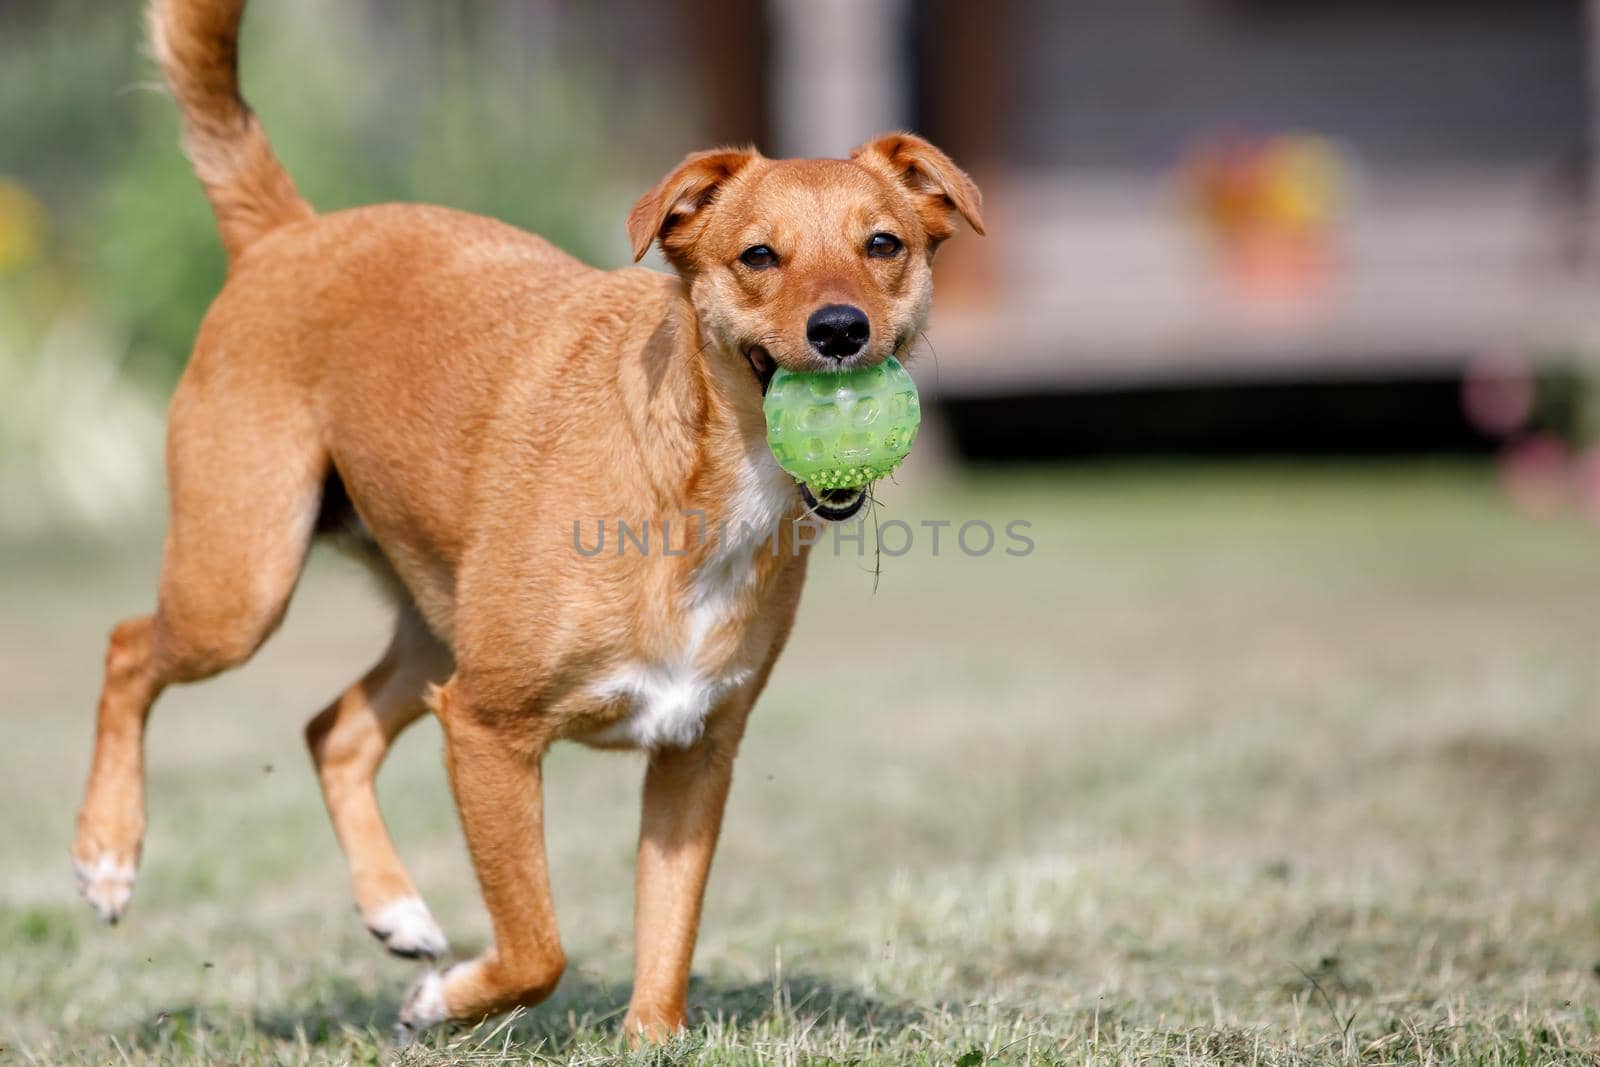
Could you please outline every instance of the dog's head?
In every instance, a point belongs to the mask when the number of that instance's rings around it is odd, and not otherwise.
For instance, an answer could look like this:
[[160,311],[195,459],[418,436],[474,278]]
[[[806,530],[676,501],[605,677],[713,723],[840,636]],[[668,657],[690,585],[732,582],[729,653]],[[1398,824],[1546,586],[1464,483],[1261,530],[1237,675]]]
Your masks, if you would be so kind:
[[982,234],[981,195],[974,182],[941,151],[917,136],[896,132],[858,147],[848,160],[768,160],[752,149],[721,149],[692,154],[638,201],[627,221],[636,260],[655,242],[686,283],[707,339],[750,362],[752,384],[763,389],[778,365],[796,371],[839,370],[906,354],[928,314],[932,292],[931,264],[936,248],[954,232],[953,215],[957,212]]
[[[690,155],[637,203],[627,220],[636,260],[655,242],[685,282],[713,358],[748,364],[750,374],[737,376],[754,407],[778,367],[807,372],[870,366],[892,355],[905,359],[931,308],[933,253],[953,232],[956,212],[982,234],[981,195],[974,182],[939,149],[912,134],[895,132],[857,148],[848,160],[768,160],[752,149],[720,149]],[[803,485],[800,490],[814,513],[834,521],[849,518],[862,506],[864,490],[831,490],[818,499]]]

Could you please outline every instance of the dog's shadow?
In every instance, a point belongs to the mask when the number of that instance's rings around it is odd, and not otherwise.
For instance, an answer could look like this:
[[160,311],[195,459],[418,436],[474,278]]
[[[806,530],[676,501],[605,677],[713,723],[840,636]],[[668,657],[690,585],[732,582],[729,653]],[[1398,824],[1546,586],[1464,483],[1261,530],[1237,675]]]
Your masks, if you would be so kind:
[[[780,984],[770,980],[743,982],[696,976],[690,987],[690,1031],[709,1023],[744,1027],[789,1024],[796,1020],[859,1035],[885,1030],[895,1032],[925,1020],[927,1012],[908,1002],[891,1002],[864,995],[817,975],[787,975]],[[558,1055],[578,1043],[619,1038],[630,986],[599,980],[571,969],[549,1000],[508,1020],[481,1024],[473,1033],[522,1047],[538,1047]],[[250,1015],[254,1032],[262,1037],[320,1047],[361,1040],[389,1041],[398,1000],[393,994],[376,994],[350,981],[336,979],[319,984],[308,1009],[261,1008]],[[204,1032],[225,1024],[214,1007],[189,1004],[163,1011],[125,1034],[131,1048],[149,1053],[191,1050],[205,1043]],[[309,996],[303,993],[288,998],[303,1003]]]

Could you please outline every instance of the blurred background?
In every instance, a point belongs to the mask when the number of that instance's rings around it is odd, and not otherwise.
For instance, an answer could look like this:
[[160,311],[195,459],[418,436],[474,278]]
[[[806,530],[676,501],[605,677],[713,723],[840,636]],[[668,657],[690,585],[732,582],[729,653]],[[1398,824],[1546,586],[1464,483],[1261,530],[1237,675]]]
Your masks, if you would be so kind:
[[[336,4],[283,0],[251,11],[244,52],[246,89],[295,179],[320,210],[386,199],[433,200],[529,226],[602,266],[626,261],[621,221],[632,199],[692,147],[751,140],[768,153],[839,155],[878,131],[911,126],[948,149],[986,189],[991,236],[947,245],[924,383],[954,456],[999,460],[1129,455],[1499,453],[1532,505],[1577,495],[1600,513],[1600,464],[1582,459],[1597,421],[1591,366],[1600,315],[1600,170],[1596,16],[1582,0],[992,0],[725,0]],[[112,522],[156,497],[158,413],[224,266],[208,213],[175,143],[176,118],[140,51],[139,22],[129,5],[3,0],[0,27],[0,521],[12,533]]]
[[[734,1062],[974,1062],[970,1049],[1029,1049],[1042,1033],[1068,1062],[1594,1062],[1600,1055],[1600,646],[1600,0],[253,0],[242,45],[244,88],[301,191],[321,211],[391,199],[438,202],[527,226],[602,267],[627,263],[626,210],[690,149],[751,140],[769,154],[842,155],[873,134],[908,125],[947,149],[983,185],[988,238],[961,232],[939,253],[934,320],[911,368],[928,403],[922,443],[874,513],[914,521],[1030,522],[1031,556],[933,554],[924,527],[904,558],[815,557],[795,636],[750,726],[712,887],[690,1001],[704,1042],[759,1051]],[[380,955],[356,920],[297,727],[380,653],[389,612],[354,564],[317,552],[282,633],[243,670],[165,695],[150,725],[151,828],[131,919],[104,932],[76,899],[64,856],[87,759],[106,628],[150,607],[160,552],[162,410],[225,266],[208,208],[177,146],[177,118],[144,57],[134,0],[0,0],[0,894],[0,1042],[33,1062],[370,1062],[412,970]],[[567,748],[550,756],[552,877],[572,965],[554,1004],[524,1019],[524,1039],[604,1063],[626,995],[638,763]],[[440,768],[438,728],[423,721],[397,747],[380,782],[387,818],[425,896],[462,953],[489,937]]]

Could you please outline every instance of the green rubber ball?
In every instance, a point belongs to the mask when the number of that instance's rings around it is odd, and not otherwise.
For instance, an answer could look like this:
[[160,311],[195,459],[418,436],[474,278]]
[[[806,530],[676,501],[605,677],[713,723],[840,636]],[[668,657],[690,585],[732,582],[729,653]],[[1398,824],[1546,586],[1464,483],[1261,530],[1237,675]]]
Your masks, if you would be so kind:
[[768,445],[782,468],[814,490],[860,487],[891,473],[908,454],[918,436],[920,405],[914,381],[900,363],[891,357],[876,365],[837,372],[798,373],[779,368],[772,378],[764,400]]

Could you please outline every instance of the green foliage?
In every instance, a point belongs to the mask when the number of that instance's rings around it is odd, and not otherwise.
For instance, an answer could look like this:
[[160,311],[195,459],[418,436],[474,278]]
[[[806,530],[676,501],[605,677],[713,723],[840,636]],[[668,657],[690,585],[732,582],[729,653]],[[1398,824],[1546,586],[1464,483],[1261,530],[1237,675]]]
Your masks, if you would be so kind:
[[137,80],[150,76],[140,56],[140,23],[135,5],[106,5],[87,0],[0,5],[0,145],[0,174],[23,179],[70,228],[78,224],[95,191],[136,135],[128,121],[126,101]]
[[[528,22],[525,6],[508,0],[469,6],[398,0],[381,8],[283,0],[252,5],[241,46],[244,89],[292,177],[319,211],[397,199],[433,202],[494,216],[538,232],[583,258],[604,262],[621,249],[621,208],[652,177],[625,146],[655,142],[674,126],[666,102],[615,101],[603,68],[552,32],[582,24],[582,14],[568,13],[561,24]],[[86,301],[132,339],[131,365],[158,383],[167,382],[184,363],[197,324],[223,280],[225,263],[206,202],[178,147],[178,118],[152,63],[143,58],[138,8],[68,0],[54,9],[36,7],[0,14],[0,178],[10,174],[42,197],[49,211],[52,239],[47,256],[70,273]]]
[[[178,117],[152,62],[143,55],[141,4],[27,0],[0,6],[0,409],[0,535],[32,537],[91,528],[106,534],[154,504],[159,484],[161,403],[188,357],[197,326],[224,281],[226,265],[208,205],[178,146]],[[608,9],[502,0],[440,5],[427,0],[387,0],[382,5],[265,0],[251,5],[242,43],[243,87],[288,171],[321,212],[382,201],[426,201],[494,216],[536,231],[587,260],[614,266],[626,250],[621,223],[628,204],[691,139],[677,118],[694,110],[656,73],[631,71],[633,85],[653,89],[623,100],[584,34]]]
[[133,346],[131,369],[158,386],[171,381],[186,361],[199,320],[221,286],[227,266],[210,211],[184,158],[176,149],[177,126],[170,99],[145,92],[129,104],[132,120],[152,133],[133,140],[99,188],[89,214],[94,237],[83,231],[70,236],[90,243],[84,252],[89,265],[86,287],[91,302],[114,322],[123,323]]

